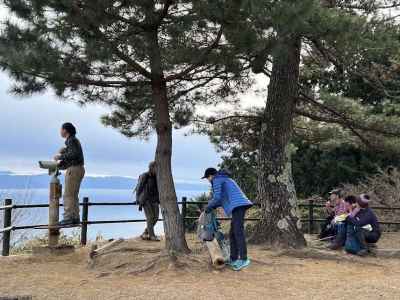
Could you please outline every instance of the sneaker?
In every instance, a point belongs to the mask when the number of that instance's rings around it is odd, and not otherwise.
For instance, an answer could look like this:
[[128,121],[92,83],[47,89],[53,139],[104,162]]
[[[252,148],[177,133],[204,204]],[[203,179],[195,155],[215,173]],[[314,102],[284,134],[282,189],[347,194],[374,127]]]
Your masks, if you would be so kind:
[[226,262],[226,266],[227,265],[233,268],[237,264],[239,260],[234,260],[230,259]]
[[234,271],[239,271],[249,266],[251,262],[249,261],[251,260],[248,259],[244,260],[238,260],[236,264],[232,267]]
[[368,255],[368,250],[364,249],[360,250],[359,253],[358,251],[356,255],[359,256],[364,257]]

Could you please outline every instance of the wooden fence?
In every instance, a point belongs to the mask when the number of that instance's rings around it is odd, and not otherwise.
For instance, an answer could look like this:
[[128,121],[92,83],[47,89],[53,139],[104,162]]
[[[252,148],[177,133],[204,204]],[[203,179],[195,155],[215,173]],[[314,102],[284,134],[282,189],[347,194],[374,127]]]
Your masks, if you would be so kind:
[[[0,211],[3,211],[3,227],[0,231],[3,235],[2,256],[8,256],[10,251],[11,232],[14,231],[21,230],[34,229],[39,227],[43,227],[46,229],[47,224],[38,224],[32,225],[14,226],[12,223],[12,211],[18,209],[48,208],[50,204],[13,204],[12,199],[5,199],[4,206],[0,206]],[[100,224],[131,223],[147,222],[145,219],[106,220],[89,221],[89,206],[133,206],[138,204],[131,202],[90,202],[88,197],[85,197],[81,203],[82,209],[81,234],[81,245],[87,245],[87,233],[89,225]],[[299,208],[306,209],[308,218],[302,219],[302,222],[308,224],[307,228],[309,233],[313,233],[315,228],[315,223],[321,222],[326,219],[314,218],[316,209],[321,209],[325,205],[314,203],[313,199],[308,201],[308,202],[299,204]],[[188,205],[203,205],[208,202],[187,201],[187,197],[183,197],[181,202],[177,202],[181,207],[181,214],[184,221],[197,219],[197,217],[191,216],[187,216],[188,209]],[[381,210],[400,211],[400,207],[374,207],[374,209]],[[400,222],[380,222],[381,224],[390,225],[400,225]],[[246,218],[245,221],[258,221],[258,218]],[[231,219],[229,218],[218,218],[223,221]]]

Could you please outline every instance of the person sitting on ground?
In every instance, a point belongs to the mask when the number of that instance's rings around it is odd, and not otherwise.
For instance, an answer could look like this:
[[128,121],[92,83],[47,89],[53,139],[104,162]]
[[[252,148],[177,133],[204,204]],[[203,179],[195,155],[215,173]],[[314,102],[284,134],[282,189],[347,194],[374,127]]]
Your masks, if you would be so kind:
[[136,201],[139,206],[140,212],[143,208],[146,218],[147,226],[141,237],[144,240],[159,241],[160,239],[155,235],[154,228],[158,220],[159,216],[159,196],[157,184],[156,171],[156,163],[152,161],[149,165],[149,170],[146,172],[140,175],[136,189]]
[[206,179],[212,184],[212,199],[206,207],[205,212],[209,213],[215,208],[222,207],[227,216],[232,216],[230,232],[230,263],[229,263],[233,270],[238,271],[250,265],[250,261],[247,256],[247,249],[244,228],[244,220],[246,211],[254,204],[247,198],[235,181],[231,178],[227,172],[223,171],[218,171],[214,168],[207,168],[202,179]]
[[339,215],[339,216],[335,218],[334,226],[335,236],[334,240],[331,243],[328,247],[328,248],[332,250],[336,250],[340,249],[345,245],[346,237],[346,232],[347,224],[346,219],[348,215],[352,211],[355,204],[357,200],[357,197],[353,195],[348,195],[350,196],[345,197],[344,201],[346,206],[346,214]]
[[59,226],[74,226],[80,224],[79,207],[79,196],[80,186],[85,174],[84,161],[84,156],[80,142],[76,137],[77,130],[73,124],[67,122],[62,125],[60,131],[61,136],[65,139],[65,147],[61,149],[57,155],[55,155],[54,160],[58,162],[58,165],[61,170],[66,170],[65,177],[65,185],[63,198],[64,206],[64,216],[63,220],[59,222]]
[[381,236],[381,232],[377,217],[373,211],[369,206],[370,198],[367,194],[361,194],[357,199],[357,203],[356,208],[352,209],[346,220],[347,224],[347,231],[345,247],[346,252],[362,256],[368,254],[371,244],[376,244]]
[[328,215],[325,221],[321,227],[321,232],[319,235],[319,239],[326,239],[330,237],[334,237],[336,234],[334,223],[334,218],[346,213],[346,205],[343,198],[341,190],[335,189],[329,192],[330,196],[329,201],[326,202],[325,207],[327,215]]

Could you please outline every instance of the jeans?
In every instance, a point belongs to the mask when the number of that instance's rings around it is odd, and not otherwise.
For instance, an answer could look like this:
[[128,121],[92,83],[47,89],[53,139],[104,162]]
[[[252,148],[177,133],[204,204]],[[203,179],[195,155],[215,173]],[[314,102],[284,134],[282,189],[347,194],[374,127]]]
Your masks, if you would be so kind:
[[246,206],[236,207],[232,212],[232,216],[230,232],[229,234],[230,238],[230,257],[233,262],[238,259],[247,260],[247,248],[245,236],[244,231],[244,219],[246,211],[249,208]]
[[347,233],[345,246],[345,250],[350,253],[355,254],[362,250],[368,250],[368,243],[376,243],[380,237],[380,233],[376,231],[369,231],[357,226],[351,224],[347,224]]
[[346,222],[340,222],[334,225],[335,231],[335,238],[333,242],[336,245],[341,247],[345,245],[347,230],[347,226]]

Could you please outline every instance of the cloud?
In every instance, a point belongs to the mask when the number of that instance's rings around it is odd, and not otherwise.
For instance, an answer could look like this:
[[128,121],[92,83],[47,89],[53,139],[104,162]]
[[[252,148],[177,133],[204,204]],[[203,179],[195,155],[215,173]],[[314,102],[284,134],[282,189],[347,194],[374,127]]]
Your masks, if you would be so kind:
[[[68,121],[74,123],[78,130],[78,136],[82,143],[85,151],[86,165],[88,174],[130,176],[135,177],[145,169],[154,156],[156,141],[154,136],[148,141],[127,138],[123,136],[114,129],[105,127],[101,124],[99,119],[101,115],[107,112],[107,107],[99,105],[89,105],[82,107],[70,102],[61,101],[50,93],[42,94],[22,99],[6,93],[11,83],[6,74],[0,73],[0,165],[0,170],[8,170],[20,173],[40,173],[37,164],[38,160],[51,158],[63,144],[63,140],[59,137],[59,128],[62,123]],[[221,160],[206,136],[184,136],[184,130],[174,131],[173,158],[173,167],[175,178],[189,180],[197,180],[205,167],[215,165]]]

